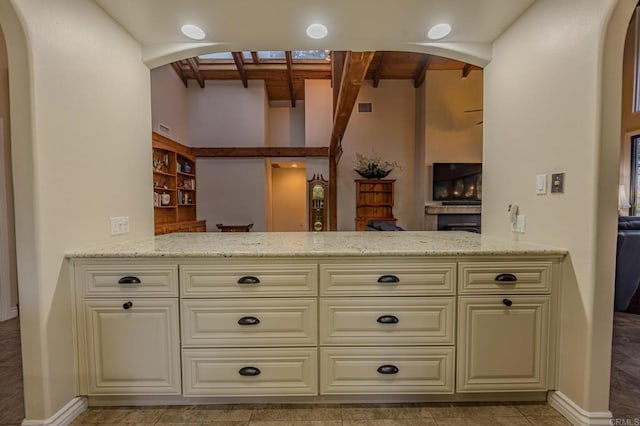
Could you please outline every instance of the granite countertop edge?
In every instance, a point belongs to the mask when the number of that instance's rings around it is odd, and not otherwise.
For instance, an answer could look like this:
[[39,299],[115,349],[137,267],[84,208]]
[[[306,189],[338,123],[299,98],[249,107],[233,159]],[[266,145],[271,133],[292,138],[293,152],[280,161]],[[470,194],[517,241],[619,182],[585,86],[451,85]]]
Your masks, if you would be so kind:
[[[65,252],[65,257],[70,259],[93,258],[273,258],[279,257],[296,258],[386,256],[390,257],[413,256],[540,256],[563,257],[569,253],[567,249],[539,244],[486,237],[475,234],[460,232],[417,231],[413,232],[393,232],[281,233],[215,233],[173,234],[129,240],[117,240],[94,247]],[[393,246],[405,245],[396,249],[388,247]]]

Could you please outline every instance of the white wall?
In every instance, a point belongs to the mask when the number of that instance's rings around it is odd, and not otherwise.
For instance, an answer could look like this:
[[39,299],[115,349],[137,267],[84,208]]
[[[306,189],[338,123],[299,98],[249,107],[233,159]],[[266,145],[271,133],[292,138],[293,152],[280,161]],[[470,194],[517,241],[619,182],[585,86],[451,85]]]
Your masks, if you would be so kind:
[[273,231],[277,232],[302,231],[306,231],[308,222],[306,206],[306,188],[307,184],[306,179],[306,170],[302,168],[274,168],[272,171],[272,197]]
[[[152,127],[153,131],[157,132],[183,144],[188,140],[187,127],[187,92],[184,85],[174,70],[171,65],[165,65],[151,70],[151,97]],[[160,130],[159,124],[162,124],[170,128],[170,134],[167,134]]]
[[218,231],[216,224],[221,223],[225,225],[246,225],[254,222],[253,231],[267,231],[265,160],[261,159],[209,158],[198,158],[197,163],[197,218],[207,220],[207,231]]
[[[142,64],[140,46],[94,3],[81,0],[35,1],[25,2],[1,2],[0,21],[8,43],[11,86],[12,133],[15,195],[18,262],[20,290],[22,344],[26,414],[28,419],[46,419],[75,396],[74,358],[68,269],[64,257],[64,251],[109,240],[153,235],[153,214],[150,200],[152,177],[150,168],[140,166],[149,164],[151,123],[149,70]],[[130,235],[113,238],[109,235],[109,216],[130,216]],[[12,7],[16,8],[25,30],[22,34]]]
[[[602,49],[606,26],[616,0],[568,0],[564,1],[538,0],[493,45],[493,61],[485,68],[485,100],[483,202],[483,232],[493,236],[518,238],[510,232],[505,213],[508,203],[517,203],[527,220],[527,231],[520,239],[566,247],[570,252],[561,284],[562,295],[558,389],[587,411],[606,411],[608,407],[614,257],[615,253],[615,224],[618,145],[620,128],[620,78],[622,59],[622,42],[613,58],[613,73],[605,76],[613,80],[602,93]],[[535,196],[535,174],[566,171],[565,194]],[[601,93],[618,100],[603,110],[613,118],[605,136],[601,140]],[[622,21],[610,27],[624,33],[627,24]],[[634,2],[623,0],[618,4],[632,7]]]
[[192,147],[249,147],[264,146],[268,133],[265,105],[265,87],[263,81],[251,81],[248,88],[243,88],[241,81],[217,81],[207,80],[204,90],[194,81],[190,79],[187,91],[187,121],[188,145]]
[[330,80],[305,80],[305,145],[308,147],[329,147],[331,134],[333,123],[333,96]]
[[432,175],[431,166],[435,163],[447,162],[476,163],[482,162],[482,125],[475,124],[483,118],[483,112],[464,113],[465,110],[476,109],[481,109],[483,104],[483,71],[473,70],[466,79],[461,79],[461,70],[434,70],[427,72],[424,85],[426,94],[426,137],[425,164],[427,168],[425,191],[426,200],[432,200]]
[[[352,114],[342,141],[343,154],[338,167],[338,230],[355,230],[355,179],[361,178],[354,170],[355,152],[367,155],[374,153],[392,162],[397,161],[403,170],[395,170],[386,178],[396,179],[394,215],[398,220],[397,225],[410,230],[421,228],[421,218],[416,217],[415,202],[414,160],[415,128],[415,111],[416,93],[412,80],[385,80],[377,88],[373,88],[371,81],[365,81],[360,90],[357,102],[373,102],[373,113],[357,113],[357,104]],[[309,109],[309,100],[306,107]]]
[[[5,197],[0,203],[4,203],[5,209],[0,215],[1,220],[6,220],[6,235],[1,235],[5,232],[0,227],[0,244],[6,243],[6,254],[1,261],[2,269],[6,268],[8,281],[0,284],[9,288],[9,302],[6,306],[15,307],[18,302],[18,286],[16,261],[14,209],[13,194],[13,183],[11,161],[10,105],[9,92],[8,58],[4,36],[0,28],[0,116],[3,125],[0,152],[2,156],[0,167],[0,186],[0,195]],[[0,276],[1,281],[4,276]]]
[[[207,81],[204,90],[191,81],[187,90],[187,115],[188,147],[255,147],[264,146],[268,137],[268,106],[265,101],[266,92],[264,82],[251,81],[248,88],[243,88],[240,81]],[[216,224],[221,223],[227,225],[254,223],[253,231],[267,231],[267,214],[265,161],[261,159],[203,159],[197,159],[197,218],[207,220],[207,231],[217,231]]]
[[296,102],[296,108],[291,107],[290,101],[272,102],[268,110],[269,114],[269,146],[286,146],[303,147],[305,144],[305,103],[301,101]]

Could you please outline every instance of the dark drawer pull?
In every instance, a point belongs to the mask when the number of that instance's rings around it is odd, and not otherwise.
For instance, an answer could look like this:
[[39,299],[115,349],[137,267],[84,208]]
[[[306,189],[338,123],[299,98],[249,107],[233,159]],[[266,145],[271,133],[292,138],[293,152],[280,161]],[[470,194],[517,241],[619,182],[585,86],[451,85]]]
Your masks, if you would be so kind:
[[379,367],[378,366],[377,372],[381,374],[397,374],[399,371],[398,367],[394,365],[383,365]]
[[241,325],[256,325],[260,323],[260,321],[258,318],[250,316],[249,316],[238,319],[238,324]]
[[243,376],[257,376],[262,373],[261,372],[258,368],[254,367],[244,367],[239,370],[239,374]]
[[517,281],[517,277],[513,274],[509,273],[502,273],[504,274],[500,274],[495,277],[495,281],[500,282],[515,282]]
[[239,284],[256,284],[260,283],[260,279],[254,276],[243,276],[236,282]]
[[503,299],[502,303],[506,306],[508,307],[512,306],[513,302],[511,300],[507,299]]
[[134,304],[130,301],[127,302],[123,304],[123,309],[127,310],[131,308],[133,305]]
[[396,316],[390,315],[384,315],[377,318],[377,322],[383,324],[396,324],[400,321],[399,320]]
[[119,279],[118,284],[141,284],[141,280],[137,277],[133,276],[126,276]]
[[400,282],[400,280],[397,276],[393,275],[383,275],[379,277],[377,281],[379,283],[386,283],[384,284],[391,283],[396,283]]

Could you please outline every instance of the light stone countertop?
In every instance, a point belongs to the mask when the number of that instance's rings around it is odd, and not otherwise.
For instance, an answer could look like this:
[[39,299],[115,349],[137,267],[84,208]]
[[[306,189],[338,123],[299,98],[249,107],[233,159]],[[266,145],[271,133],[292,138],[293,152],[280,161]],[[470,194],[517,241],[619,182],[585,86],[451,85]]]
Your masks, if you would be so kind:
[[112,242],[98,246],[66,252],[67,258],[148,258],[165,257],[169,258],[198,257],[301,257],[386,255],[391,256],[420,256],[424,255],[441,256],[482,255],[540,255],[563,256],[568,253],[566,249],[536,244],[489,237],[467,232],[408,231],[403,232],[276,232],[222,233],[218,232],[200,233],[174,233],[140,239],[116,239]]

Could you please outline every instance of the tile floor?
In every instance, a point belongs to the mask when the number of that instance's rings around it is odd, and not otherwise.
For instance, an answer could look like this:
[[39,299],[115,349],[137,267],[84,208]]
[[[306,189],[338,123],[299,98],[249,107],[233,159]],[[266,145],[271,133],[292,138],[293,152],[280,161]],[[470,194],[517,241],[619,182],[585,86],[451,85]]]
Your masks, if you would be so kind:
[[16,425],[21,423],[24,418],[23,386],[20,341],[19,321],[17,318],[4,322],[0,322],[0,425]]
[[318,405],[240,405],[130,408],[91,408],[74,421],[74,425],[115,424],[158,425],[163,426],[173,425],[262,426],[414,426],[441,425],[514,425],[571,425],[558,412],[544,403],[528,404],[463,404],[423,403],[425,404]]
[[[313,425],[317,426],[350,425],[380,425],[384,426],[407,425],[519,425],[531,424],[550,425],[569,424],[556,411],[544,404],[509,405],[421,404],[379,405],[368,406],[356,405],[331,405],[311,406],[307,405],[273,406],[258,405],[170,407],[150,408],[92,408],[76,419],[75,424],[161,424],[167,426],[171,424],[256,425]],[[640,315],[621,313],[615,313],[614,325],[611,394],[610,408],[616,419],[633,420],[640,417],[640,328]],[[19,425],[24,417],[24,411],[19,326],[18,319],[0,323],[0,425]]]

